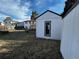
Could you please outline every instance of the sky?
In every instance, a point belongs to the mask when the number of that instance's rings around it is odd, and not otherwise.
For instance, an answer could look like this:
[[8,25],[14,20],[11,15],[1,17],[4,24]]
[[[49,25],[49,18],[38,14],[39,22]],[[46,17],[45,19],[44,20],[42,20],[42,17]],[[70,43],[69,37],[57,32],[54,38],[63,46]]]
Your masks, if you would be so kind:
[[0,19],[1,23],[6,17],[6,16],[10,16],[13,20],[18,21],[22,21],[29,20],[31,15],[32,11],[37,11],[38,14],[40,14],[47,10],[50,10],[59,14],[61,14],[63,11],[65,5],[64,2],[66,0],[0,0]]

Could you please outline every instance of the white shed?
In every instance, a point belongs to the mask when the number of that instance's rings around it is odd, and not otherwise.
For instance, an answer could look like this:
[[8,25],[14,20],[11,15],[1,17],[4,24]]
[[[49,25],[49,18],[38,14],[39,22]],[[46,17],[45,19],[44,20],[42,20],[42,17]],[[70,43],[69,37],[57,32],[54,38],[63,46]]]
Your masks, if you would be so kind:
[[63,24],[62,17],[58,14],[49,10],[46,11],[40,15],[36,18],[36,37],[39,38],[53,39],[59,40],[61,37],[62,26]]
[[79,59],[79,3],[77,0],[77,2],[68,12],[67,16],[64,16],[66,17],[62,20],[64,20],[64,24],[62,36],[61,43],[61,51],[64,58],[65,59]]

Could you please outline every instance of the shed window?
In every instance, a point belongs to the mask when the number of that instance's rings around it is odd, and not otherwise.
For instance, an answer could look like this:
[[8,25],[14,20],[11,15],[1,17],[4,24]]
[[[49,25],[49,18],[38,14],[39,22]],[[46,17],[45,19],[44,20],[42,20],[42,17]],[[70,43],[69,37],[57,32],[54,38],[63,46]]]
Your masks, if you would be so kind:
[[51,36],[51,21],[45,21],[45,36]]

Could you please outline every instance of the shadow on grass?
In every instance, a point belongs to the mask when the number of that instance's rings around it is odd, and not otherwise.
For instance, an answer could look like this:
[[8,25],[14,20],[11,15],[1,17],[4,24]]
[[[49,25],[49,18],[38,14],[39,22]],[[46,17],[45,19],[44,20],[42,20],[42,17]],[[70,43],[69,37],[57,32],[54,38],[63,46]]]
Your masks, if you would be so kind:
[[18,40],[23,39],[21,40],[26,39],[28,38],[26,37],[34,36],[34,32],[32,31],[27,32],[25,31],[11,31],[13,32],[9,32],[0,34],[0,40]]

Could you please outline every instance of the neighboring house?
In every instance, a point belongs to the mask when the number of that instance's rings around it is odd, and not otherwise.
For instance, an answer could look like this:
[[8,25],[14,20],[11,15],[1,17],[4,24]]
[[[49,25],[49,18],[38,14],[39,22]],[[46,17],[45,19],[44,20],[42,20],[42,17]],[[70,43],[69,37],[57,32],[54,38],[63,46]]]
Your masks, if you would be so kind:
[[15,28],[16,29],[20,30],[24,29],[24,22],[17,22]]
[[6,28],[9,30],[15,29],[15,24],[17,23],[10,18],[12,17],[6,17],[4,21],[3,22]]
[[63,22],[62,17],[58,14],[49,10],[46,11],[40,15],[36,18],[36,37],[39,38],[53,39],[60,40],[61,36],[62,28]]
[[64,20],[64,25],[62,34],[61,45],[61,51],[64,58],[65,59],[79,59],[79,1],[77,1],[68,11],[66,14],[66,15],[63,20]]
[[24,27],[26,30],[31,28],[30,21],[31,20],[26,20],[28,21],[24,21]]
[[30,25],[30,29],[36,29],[36,20],[31,20],[29,21]]
[[1,21],[0,24],[0,31],[4,31],[5,29],[5,27],[3,23]]
[[32,29],[36,29],[36,18],[38,15],[39,14],[35,11],[32,11],[31,20],[29,21],[31,26],[30,28]]
[[24,21],[24,28],[28,27],[26,28],[28,29],[36,29],[36,20],[26,20],[28,21]]
[[19,27],[23,27],[24,26],[24,22],[17,22],[16,26],[17,25]]
[[36,29],[36,20],[32,20],[30,21],[31,29]]
[[36,29],[36,16],[38,15],[36,11],[32,11],[31,19],[26,21],[24,21],[24,28],[27,29]]
[[0,31],[4,31],[5,30],[5,26],[1,25],[0,26]]

